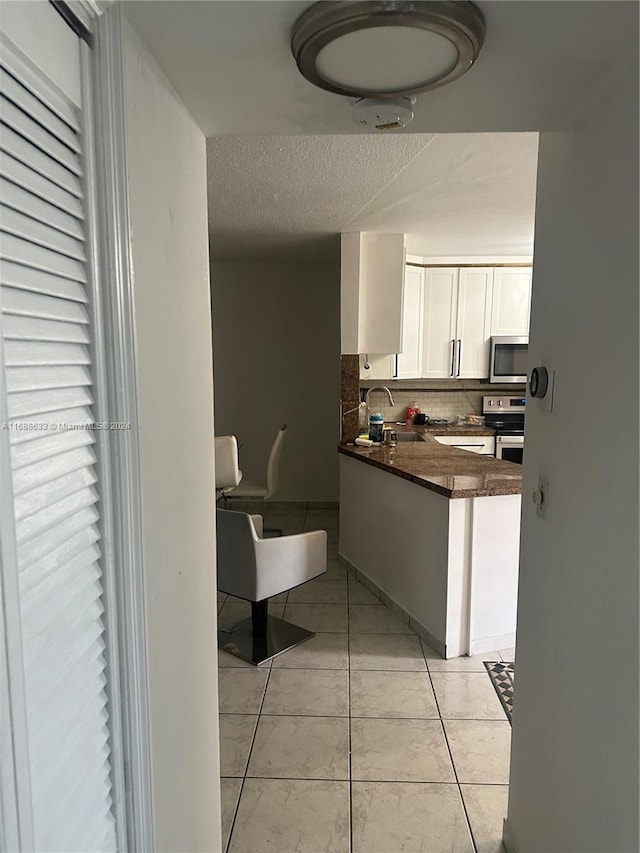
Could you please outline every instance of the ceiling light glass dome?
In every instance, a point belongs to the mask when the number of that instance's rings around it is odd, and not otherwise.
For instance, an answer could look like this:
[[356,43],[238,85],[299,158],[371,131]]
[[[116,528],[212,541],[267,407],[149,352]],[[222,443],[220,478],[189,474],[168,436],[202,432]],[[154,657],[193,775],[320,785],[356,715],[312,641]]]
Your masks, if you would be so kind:
[[465,0],[410,2],[387,0],[337,0],[333,2],[323,0],[309,8],[296,22],[292,38],[292,51],[299,69],[308,80],[319,87],[339,94],[357,97],[413,95],[433,89],[459,77],[475,62],[483,42],[485,29],[483,16],[474,4]]

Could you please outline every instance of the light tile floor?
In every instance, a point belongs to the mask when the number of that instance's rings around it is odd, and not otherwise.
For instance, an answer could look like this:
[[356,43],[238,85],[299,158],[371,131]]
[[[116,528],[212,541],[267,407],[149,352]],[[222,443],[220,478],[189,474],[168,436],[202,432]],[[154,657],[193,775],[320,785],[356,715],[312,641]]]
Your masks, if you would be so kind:
[[[315,638],[258,669],[219,652],[223,840],[225,853],[445,853],[501,853],[502,819],[506,815],[511,728],[481,661],[513,659],[511,650],[445,662],[337,562],[338,511],[297,506],[284,513],[281,505],[273,504],[263,510],[266,527],[281,527],[286,534],[324,527],[330,533],[328,574],[271,601],[271,612],[318,633]],[[223,624],[249,615],[248,604],[220,595],[218,620]]]

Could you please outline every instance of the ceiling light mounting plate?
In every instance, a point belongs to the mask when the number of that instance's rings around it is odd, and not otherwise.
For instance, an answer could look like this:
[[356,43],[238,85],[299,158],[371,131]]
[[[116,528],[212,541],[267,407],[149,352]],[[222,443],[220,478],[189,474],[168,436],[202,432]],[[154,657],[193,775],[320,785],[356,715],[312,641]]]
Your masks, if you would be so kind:
[[[416,95],[438,87],[458,78],[473,65],[483,44],[485,33],[484,17],[476,5],[468,0],[321,0],[305,11],[295,24],[291,44],[294,57],[300,71],[312,84],[329,91],[351,97],[388,97]],[[406,73],[403,72],[403,63],[407,63]]]

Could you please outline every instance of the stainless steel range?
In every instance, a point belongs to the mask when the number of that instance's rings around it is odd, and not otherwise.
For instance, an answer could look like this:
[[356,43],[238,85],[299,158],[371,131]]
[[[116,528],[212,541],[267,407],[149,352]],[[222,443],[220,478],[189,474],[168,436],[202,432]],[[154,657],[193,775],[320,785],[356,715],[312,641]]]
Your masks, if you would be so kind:
[[496,458],[521,464],[523,460],[525,411],[526,400],[525,396],[494,395],[483,397],[483,412],[486,426],[496,430]]

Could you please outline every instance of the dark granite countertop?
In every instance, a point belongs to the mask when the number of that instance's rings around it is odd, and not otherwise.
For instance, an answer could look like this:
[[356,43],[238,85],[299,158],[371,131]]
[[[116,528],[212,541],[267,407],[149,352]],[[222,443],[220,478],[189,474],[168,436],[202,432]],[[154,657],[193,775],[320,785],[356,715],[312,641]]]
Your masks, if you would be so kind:
[[422,435],[468,435],[491,436],[495,435],[495,430],[489,427],[464,424],[459,425],[453,424],[440,424],[412,425],[398,424],[389,422],[385,422],[385,426],[394,426],[398,432],[413,432]]
[[512,463],[454,448],[439,443],[435,440],[434,435],[493,435],[494,431],[485,427],[461,426],[428,426],[396,427],[400,431],[413,431],[423,435],[425,440],[398,443],[396,447],[379,446],[370,448],[353,445],[339,445],[339,452],[414,483],[449,498],[461,498],[521,494],[522,484],[522,466]]

